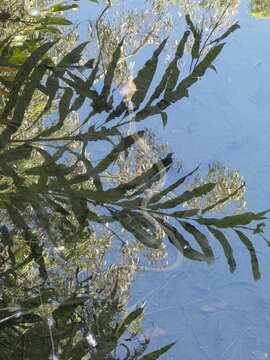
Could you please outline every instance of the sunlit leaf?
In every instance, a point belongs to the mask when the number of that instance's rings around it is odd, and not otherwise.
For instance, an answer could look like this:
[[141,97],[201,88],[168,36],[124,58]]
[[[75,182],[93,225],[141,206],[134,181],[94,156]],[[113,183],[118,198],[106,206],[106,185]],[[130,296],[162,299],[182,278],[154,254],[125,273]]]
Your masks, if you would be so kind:
[[4,73],[9,72],[15,72],[17,71],[17,67],[4,66],[0,66],[0,71],[2,72],[6,72]]
[[61,31],[55,26],[50,26],[45,25],[41,26],[37,26],[33,29],[36,31],[38,31],[44,33],[57,34],[57,35],[61,34]]
[[[33,72],[29,78],[28,83],[26,84],[22,93],[17,100],[18,102],[15,106],[12,119],[8,122],[6,131],[3,132],[1,136],[4,138],[9,136],[14,133],[19,129],[22,124],[24,117],[24,115],[30,103],[38,85],[41,81],[46,71],[45,66],[44,68],[44,63],[42,63],[34,69]],[[17,80],[15,78],[14,82]],[[11,91],[12,95],[14,93]]]
[[18,47],[13,47],[9,52],[9,54],[5,55],[2,54],[0,58],[0,65],[4,66],[5,67],[16,66],[21,65],[25,62],[28,57],[28,56],[27,52],[23,49]]
[[54,6],[51,10],[53,12],[60,12],[73,9],[78,9],[79,7],[79,6],[75,4],[70,4],[72,5],[58,5]]
[[42,45],[30,55],[23,65],[19,69],[14,80],[14,85],[11,90],[10,94],[10,98],[2,113],[1,117],[1,121],[4,122],[10,114],[12,110],[17,103],[17,100],[19,96],[19,92],[22,85],[27,80],[29,75],[40,59],[51,49],[55,42],[50,42]]
[[2,96],[9,97],[9,92],[5,90],[2,88],[0,88],[0,93]]

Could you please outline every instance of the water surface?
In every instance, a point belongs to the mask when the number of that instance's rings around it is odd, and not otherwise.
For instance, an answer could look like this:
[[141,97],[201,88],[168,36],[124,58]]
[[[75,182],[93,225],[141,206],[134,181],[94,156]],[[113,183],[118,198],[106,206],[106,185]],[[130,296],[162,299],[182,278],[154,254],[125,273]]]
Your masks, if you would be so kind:
[[[7,359],[139,359],[267,359],[270,351],[268,335],[270,325],[268,215],[269,204],[268,123],[268,61],[267,34],[270,20],[249,15],[249,2],[186,3],[190,6],[184,8],[184,1],[176,4],[121,2],[109,6],[81,1],[77,12],[44,4],[39,17],[28,16],[29,10],[6,4],[1,8],[3,31],[1,50],[1,190],[1,311],[0,358]],[[212,43],[202,51],[205,40]],[[47,43],[58,38],[58,45]],[[210,11],[215,21],[209,24]]]

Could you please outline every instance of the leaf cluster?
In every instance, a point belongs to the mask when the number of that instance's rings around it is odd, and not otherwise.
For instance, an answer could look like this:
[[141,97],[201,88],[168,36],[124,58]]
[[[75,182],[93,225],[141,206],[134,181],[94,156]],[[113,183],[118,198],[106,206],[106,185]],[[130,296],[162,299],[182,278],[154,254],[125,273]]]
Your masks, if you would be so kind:
[[[10,337],[19,338],[12,359],[27,347],[27,358],[34,360],[36,348],[47,360],[52,349],[60,352],[63,359],[80,359],[88,352],[87,331],[96,338],[100,347],[93,346],[94,357],[102,359],[116,359],[114,352],[128,327],[142,314],[143,308],[139,308],[115,324],[115,319],[119,311],[117,292],[118,282],[112,287],[111,297],[117,300],[100,304],[96,301],[99,293],[90,297],[87,287],[76,276],[77,287],[70,286],[72,293],[70,297],[63,300],[64,289],[57,289],[57,283],[53,284],[53,272],[50,266],[56,259],[50,254],[51,248],[76,246],[104,226],[124,245],[131,237],[151,248],[159,248],[164,236],[187,258],[212,264],[215,258],[209,239],[210,234],[221,244],[231,272],[235,270],[236,262],[225,229],[233,231],[250,254],[253,274],[256,280],[260,277],[259,265],[254,246],[246,234],[249,230],[257,233],[262,231],[262,222],[269,210],[258,213],[249,212],[221,218],[211,218],[206,215],[210,208],[182,208],[185,203],[208,195],[217,186],[217,182],[208,182],[186,191],[181,187],[199,168],[193,170],[174,181],[159,188],[149,196],[149,192],[167,175],[173,165],[173,155],[169,153],[157,159],[142,172],[123,182],[112,184],[105,180],[108,172],[112,170],[120,157],[129,155],[135,145],[144,139],[145,130],[135,130],[128,134],[123,130],[127,124],[141,122],[151,116],[160,115],[165,127],[167,119],[165,108],[187,96],[190,87],[202,78],[224,47],[223,39],[237,28],[232,26],[221,38],[216,39],[205,55],[200,54],[201,39],[189,16],[185,19],[189,28],[183,35],[174,57],[165,70],[158,84],[150,94],[159,59],[167,40],[161,43],[133,80],[134,90],[127,102],[125,98],[115,105],[113,81],[120,57],[124,39],[117,45],[101,85],[98,89],[94,86],[99,70],[100,57],[84,64],[84,75],[79,71],[82,54],[88,43],[80,44],[57,61],[50,54],[57,41],[44,41],[34,44],[30,43],[19,62],[14,63],[14,52],[9,53],[9,38],[1,43],[0,64],[15,68],[13,80],[0,79],[8,94],[0,116],[0,209],[3,221],[0,230],[3,247],[1,277],[5,290],[1,299],[1,307],[5,311],[0,326],[6,330],[1,341],[5,349],[11,347]],[[23,289],[22,293],[31,293],[31,297],[24,303],[19,300],[18,308],[10,310],[9,282],[18,288],[29,269],[33,284],[31,290]],[[196,61],[187,76],[183,77],[178,65],[183,56],[187,40],[191,32],[198,39],[191,58]],[[34,134],[24,129],[25,115],[37,91],[44,95],[45,100],[42,107],[29,127],[37,128]],[[127,353],[125,358],[142,360],[157,359],[174,345],[172,344],[144,356],[146,343],[132,352],[127,345],[121,343]],[[81,111],[84,117],[76,129],[70,126],[70,115]],[[102,147],[102,156],[93,161],[89,149]],[[235,195],[235,192],[217,200],[213,207],[222,204]],[[56,103],[58,108],[54,113],[43,120]],[[120,237],[117,226],[124,230],[125,240]],[[71,266],[70,257],[63,256],[62,261]],[[258,225],[255,229],[247,227],[254,222]],[[72,282],[64,272],[65,280]],[[94,319],[90,328],[88,319]]]

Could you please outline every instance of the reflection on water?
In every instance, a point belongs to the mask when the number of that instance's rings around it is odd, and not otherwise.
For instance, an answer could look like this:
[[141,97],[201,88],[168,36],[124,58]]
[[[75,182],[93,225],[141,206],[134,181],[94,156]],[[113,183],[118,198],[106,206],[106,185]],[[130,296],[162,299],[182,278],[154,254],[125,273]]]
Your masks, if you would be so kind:
[[[165,127],[170,120],[166,112],[169,107],[189,95],[190,88],[209,71],[217,71],[213,64],[223,50],[225,41],[240,26],[231,19],[237,4],[233,2],[204,3],[200,5],[209,18],[199,17],[195,6],[186,14],[182,33],[160,76],[157,76],[160,61],[169,42],[162,34],[172,26],[165,5],[153,4],[153,13],[144,12],[109,23],[105,16],[110,4],[90,23],[91,41],[75,44],[76,32],[58,27],[72,24],[66,17],[66,11],[79,7],[74,3],[43,4],[40,12],[30,4],[5,2],[1,10],[0,91],[1,95],[0,172],[1,250],[0,254],[1,284],[0,357],[4,359],[141,359],[158,359],[173,347],[174,341],[162,347],[147,349],[151,341],[167,332],[157,326],[144,332],[142,322],[144,315],[143,295],[136,305],[128,308],[134,276],[144,270],[153,270],[163,273],[180,267],[183,258],[212,265],[215,261],[214,241],[220,244],[231,273],[237,268],[232,240],[237,238],[249,254],[253,278],[261,278],[259,263],[253,241],[256,235],[264,239],[263,232],[269,210],[258,212],[245,212],[245,184],[240,173],[221,164],[212,164],[206,177],[200,174],[199,166],[188,173],[184,172],[167,145],[161,143],[157,134],[147,128],[147,119],[154,116]],[[152,53],[136,74],[128,59],[138,54],[148,44],[156,44]],[[209,304],[200,303],[200,313],[213,313],[226,309],[226,301],[214,301]],[[175,262],[170,260],[168,243],[178,250]],[[178,179],[170,179],[177,169]],[[239,203],[235,212],[232,203]],[[188,10],[183,2],[179,8]],[[143,29],[144,20],[149,28]],[[92,57],[87,55],[93,48]]]
[[249,14],[257,18],[269,18],[270,16],[270,6],[269,1],[265,0],[257,1],[258,0],[253,1],[255,0],[251,1],[249,5],[250,9]]

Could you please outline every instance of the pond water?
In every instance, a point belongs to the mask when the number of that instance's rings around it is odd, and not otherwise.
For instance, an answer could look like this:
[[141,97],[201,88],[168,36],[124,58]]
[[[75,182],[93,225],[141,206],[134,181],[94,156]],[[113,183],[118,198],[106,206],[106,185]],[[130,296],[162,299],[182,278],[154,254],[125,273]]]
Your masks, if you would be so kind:
[[0,209],[1,213],[0,242],[0,359],[104,360],[203,359],[267,359],[270,355],[270,295],[269,184],[270,174],[268,135],[270,128],[269,118],[268,83],[270,76],[268,37],[270,26],[270,7],[267,1],[195,1],[179,0],[168,4],[157,0],[143,2],[123,1],[100,3],[82,1],[4,3],[0,7],[1,44],[0,55],[0,160]]

